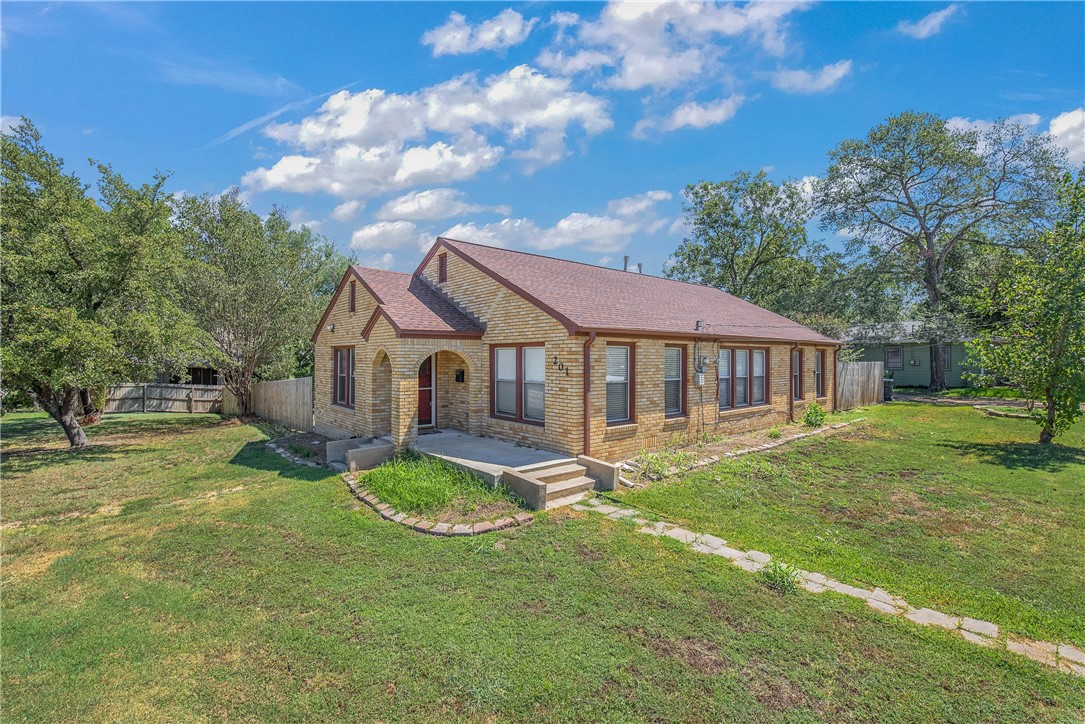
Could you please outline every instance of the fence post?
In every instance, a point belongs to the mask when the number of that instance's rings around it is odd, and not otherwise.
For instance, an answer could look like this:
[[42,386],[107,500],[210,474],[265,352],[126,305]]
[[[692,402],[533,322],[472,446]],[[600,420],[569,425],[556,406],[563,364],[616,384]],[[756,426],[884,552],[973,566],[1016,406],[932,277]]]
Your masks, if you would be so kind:
[[147,412],[147,388],[146,384],[141,385],[142,397],[142,412],[145,413]]
[[194,411],[193,404],[193,391],[190,387],[187,393],[187,401],[188,411],[191,415]]

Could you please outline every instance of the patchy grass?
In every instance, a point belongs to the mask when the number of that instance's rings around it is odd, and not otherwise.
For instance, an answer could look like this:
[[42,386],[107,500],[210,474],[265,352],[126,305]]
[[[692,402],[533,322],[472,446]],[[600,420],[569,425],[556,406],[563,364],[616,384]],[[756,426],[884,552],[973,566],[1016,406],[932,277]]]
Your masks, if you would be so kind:
[[739,547],[760,549],[795,565],[865,587],[879,586],[917,605],[992,621],[1009,631],[1044,640],[1085,645],[1085,462],[1085,423],[1080,423],[1048,449],[1035,443],[1036,427],[1029,421],[984,416],[970,408],[896,403],[869,409],[869,421],[828,436],[809,438],[771,451],[724,462],[693,474],[619,494],[624,504],[639,506],[692,529],[722,537]]
[[404,453],[369,471],[360,479],[360,483],[383,501],[399,511],[438,521],[453,520],[482,520],[521,512],[512,495],[504,488],[492,488],[479,477],[441,460],[412,453]]
[[[57,511],[95,511],[104,501],[119,512],[51,521],[2,531],[4,586],[2,618],[4,721],[143,720],[603,720],[708,721],[863,720],[1051,721],[1080,719],[1085,706],[1085,682],[1002,651],[982,649],[943,632],[884,617],[853,600],[827,594],[780,596],[720,558],[691,553],[675,541],[641,535],[630,525],[568,510],[539,515],[535,524],[478,537],[441,539],[411,533],[358,506],[336,474],[292,465],[264,447],[267,429],[178,416],[141,416],[125,424],[141,439],[110,447],[109,420],[92,434],[100,448],[61,455],[45,452],[5,459],[3,517],[43,518]],[[5,425],[5,450],[29,445]],[[33,442],[52,444],[58,430]]]
[[901,386],[895,388],[895,392],[911,395],[919,395],[933,397],[972,399],[1025,399],[1020,390],[1008,387],[968,387],[952,388],[936,393],[931,393],[924,387],[913,387]]

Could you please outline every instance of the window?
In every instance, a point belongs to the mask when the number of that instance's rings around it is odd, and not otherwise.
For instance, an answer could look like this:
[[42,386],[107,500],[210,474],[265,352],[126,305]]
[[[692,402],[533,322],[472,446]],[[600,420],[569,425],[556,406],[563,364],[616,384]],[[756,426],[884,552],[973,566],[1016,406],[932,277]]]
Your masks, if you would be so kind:
[[545,348],[541,345],[521,345],[491,348],[492,389],[491,394],[491,414],[496,417],[506,418],[519,422],[543,424],[545,414]]
[[664,350],[664,389],[665,415],[669,417],[685,416],[685,354],[686,350],[684,346],[667,346]]
[[718,371],[719,385],[719,409],[725,409],[767,404],[767,349],[721,349],[719,353]]
[[333,348],[333,404],[345,406],[353,406],[355,402],[355,351],[353,347],[347,348]]
[[438,283],[445,283],[447,280],[447,253],[443,253],[438,256]]
[[802,380],[802,353],[799,349],[791,352],[792,395],[794,400],[801,400],[803,397]]
[[724,349],[720,349],[719,354],[718,373],[719,405],[720,409],[726,409],[731,407],[731,362],[732,350]]
[[952,368],[952,361],[951,346],[947,344],[942,345],[944,365],[944,369],[948,370]]
[[523,382],[522,386],[523,402],[523,417],[528,420],[543,421],[545,404],[545,349],[541,347],[523,348],[522,357]]
[[349,291],[349,312],[356,312],[356,282],[351,281]]
[[517,417],[516,394],[516,347],[495,349],[495,412],[499,415]]
[[608,424],[631,422],[634,418],[634,405],[632,397],[633,363],[633,345],[607,345],[605,352],[606,400],[606,419]]
[[824,361],[825,353],[822,349],[815,353],[815,388],[816,396],[820,398],[825,396],[824,371]]
[[903,369],[903,362],[902,347],[898,346],[890,346],[885,348],[885,365],[887,369],[894,370]]

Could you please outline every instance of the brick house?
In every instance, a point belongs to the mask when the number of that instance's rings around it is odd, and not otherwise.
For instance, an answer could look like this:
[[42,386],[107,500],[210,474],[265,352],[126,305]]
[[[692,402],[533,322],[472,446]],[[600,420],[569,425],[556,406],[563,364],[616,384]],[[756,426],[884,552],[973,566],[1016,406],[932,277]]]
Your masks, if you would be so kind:
[[736,432],[788,422],[814,400],[833,410],[835,357],[840,343],[799,324],[714,288],[439,237],[413,275],[354,266],[346,272],[312,339],[315,351],[314,412],[317,432],[336,439],[387,437],[399,448],[428,428],[454,429],[572,455],[582,454],[605,460],[621,460],[679,437]]

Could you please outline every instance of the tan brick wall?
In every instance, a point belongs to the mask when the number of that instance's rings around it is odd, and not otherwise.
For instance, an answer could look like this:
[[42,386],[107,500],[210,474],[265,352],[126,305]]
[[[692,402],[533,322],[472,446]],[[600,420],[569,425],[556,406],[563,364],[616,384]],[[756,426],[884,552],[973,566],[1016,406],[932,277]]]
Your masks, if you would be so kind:
[[[397,338],[391,325],[381,317],[366,342],[360,335],[376,304],[359,283],[356,313],[348,312],[348,292],[342,294],[324,325],[335,323],[334,334],[321,329],[315,346],[316,422],[361,437],[390,434],[396,444],[405,444],[417,434],[417,369],[426,355],[437,354],[437,425],[574,455],[583,452],[583,346],[587,337],[570,335],[562,324],[450,251],[448,258],[448,281],[438,285],[436,256],[421,273],[487,327],[482,340]],[[718,410],[715,361],[720,344],[712,340],[699,343],[697,352],[710,358],[704,387],[696,387],[693,370],[694,345],[691,341],[598,337],[592,347],[591,455],[608,460],[627,459],[643,449],[658,448],[675,438],[732,433],[784,423],[788,418],[790,344],[769,346],[769,404],[736,410]],[[546,420],[542,426],[494,418],[490,414],[490,347],[497,344],[543,343],[546,353]],[[605,420],[605,350],[607,342],[636,342],[636,423],[609,427]],[[663,349],[667,343],[686,344],[687,416],[675,419],[665,419],[663,393]],[[351,346],[356,348],[356,410],[331,405],[332,346]],[[804,347],[804,401],[796,402],[796,418],[801,418],[803,405],[814,398],[813,347]],[[832,348],[826,348],[826,410],[832,410],[834,377]],[[465,383],[454,383],[455,369],[465,369]],[[764,347],[762,342],[735,346]]]

